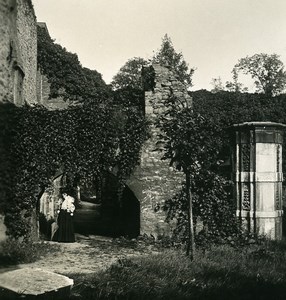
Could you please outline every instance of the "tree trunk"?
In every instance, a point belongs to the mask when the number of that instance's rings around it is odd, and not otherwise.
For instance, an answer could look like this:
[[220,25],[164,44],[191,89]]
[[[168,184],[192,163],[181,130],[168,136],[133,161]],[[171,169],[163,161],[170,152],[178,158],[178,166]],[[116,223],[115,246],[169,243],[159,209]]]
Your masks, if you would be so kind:
[[188,170],[186,173],[186,194],[188,205],[188,209],[187,213],[188,219],[188,235],[187,246],[186,255],[191,257],[190,258],[192,261],[194,257],[195,246],[194,237],[193,215],[192,206],[192,196],[190,190],[190,173]]

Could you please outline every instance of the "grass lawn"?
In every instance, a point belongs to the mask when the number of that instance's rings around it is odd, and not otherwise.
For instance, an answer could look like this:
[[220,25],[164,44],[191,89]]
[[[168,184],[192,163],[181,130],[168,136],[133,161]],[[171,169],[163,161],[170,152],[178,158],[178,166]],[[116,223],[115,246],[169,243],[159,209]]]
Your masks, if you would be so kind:
[[74,274],[75,285],[72,291],[73,297],[77,299],[169,299],[273,299],[286,299],[286,242],[272,242],[266,241],[259,245],[252,245],[236,248],[226,245],[211,247],[207,250],[197,249],[194,262],[191,262],[182,251],[166,249],[157,254],[119,261],[106,271],[100,273],[89,275]]
[[[148,254],[144,251],[140,256],[119,260],[108,269],[99,273],[89,274],[69,274],[69,277],[74,279],[75,284],[72,290],[71,299],[132,299],[136,300],[177,299],[263,299],[269,300],[286,299],[286,241],[276,242],[264,241],[259,244],[253,244],[246,246],[234,247],[227,245],[210,245],[207,249],[197,248],[193,262],[180,250],[155,246],[156,254]],[[58,245],[50,245],[46,243],[18,243],[11,241],[0,244],[0,261],[2,265],[7,265],[34,261],[47,253],[55,253],[56,256],[59,251]],[[148,246],[140,242],[123,240],[113,240],[117,249],[124,248],[136,249],[140,247]]]

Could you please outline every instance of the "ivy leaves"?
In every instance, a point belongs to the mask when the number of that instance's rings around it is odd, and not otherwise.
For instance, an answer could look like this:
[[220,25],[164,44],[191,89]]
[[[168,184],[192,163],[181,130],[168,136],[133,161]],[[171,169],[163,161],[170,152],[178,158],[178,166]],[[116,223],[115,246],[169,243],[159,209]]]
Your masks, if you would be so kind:
[[65,99],[78,102],[93,101],[105,102],[111,94],[111,90],[104,82],[100,73],[95,70],[90,70],[81,66],[77,55],[67,51],[67,50],[60,45],[55,43],[51,38],[45,29],[39,26],[37,27],[38,43],[37,53],[38,63],[38,67],[47,77],[51,85],[50,88],[50,98],[56,98],[61,95]]
[[[140,153],[141,146],[144,141],[146,128],[144,118],[135,111],[128,109],[124,110],[109,103],[105,105],[99,105],[94,102],[88,102],[83,105],[69,108],[65,110],[50,111],[40,106],[31,107],[27,106],[19,108],[11,106],[6,108],[2,107],[1,116],[9,112],[10,119],[8,123],[1,119],[1,142],[5,149],[3,164],[7,159],[9,163],[0,177],[2,185],[6,184],[10,188],[0,190],[6,193],[4,207],[5,213],[7,217],[5,221],[10,235],[17,237],[27,234],[30,223],[28,215],[34,210],[41,190],[50,185],[53,177],[60,168],[69,176],[69,182],[73,183],[80,178],[92,181],[103,176],[104,172],[109,171],[117,165],[119,179],[123,182],[130,174],[138,161]],[[26,216],[22,215],[23,210],[27,212]],[[9,180],[5,179],[5,175]]]

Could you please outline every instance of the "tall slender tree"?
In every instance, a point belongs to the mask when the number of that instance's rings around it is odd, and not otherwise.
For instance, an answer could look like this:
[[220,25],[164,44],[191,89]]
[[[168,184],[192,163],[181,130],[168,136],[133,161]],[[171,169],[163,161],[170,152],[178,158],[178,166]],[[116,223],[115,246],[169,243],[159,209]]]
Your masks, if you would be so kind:
[[174,166],[185,174],[186,188],[187,212],[187,254],[192,260],[194,254],[195,246],[194,237],[193,214],[193,210],[191,188],[192,181],[200,169],[205,169],[209,170],[210,164],[216,162],[216,157],[215,146],[219,141],[215,139],[208,133],[214,132],[215,124],[212,119],[205,119],[199,114],[193,112],[192,108],[187,106],[182,109],[178,106],[178,100],[175,96],[171,96],[167,101],[166,105],[171,104],[172,109],[167,110],[158,120],[158,126],[162,133],[160,136],[161,140],[164,140],[164,146],[165,150],[163,159],[170,159],[170,164]]

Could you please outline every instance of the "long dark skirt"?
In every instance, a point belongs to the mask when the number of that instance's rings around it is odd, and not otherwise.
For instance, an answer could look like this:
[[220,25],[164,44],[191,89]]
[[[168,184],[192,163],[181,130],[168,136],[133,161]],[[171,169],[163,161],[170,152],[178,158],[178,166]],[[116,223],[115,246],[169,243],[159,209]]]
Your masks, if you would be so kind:
[[75,242],[74,228],[73,221],[73,216],[69,215],[71,214],[65,210],[60,210],[60,212],[58,216],[58,228],[53,237],[53,241],[64,242]]

